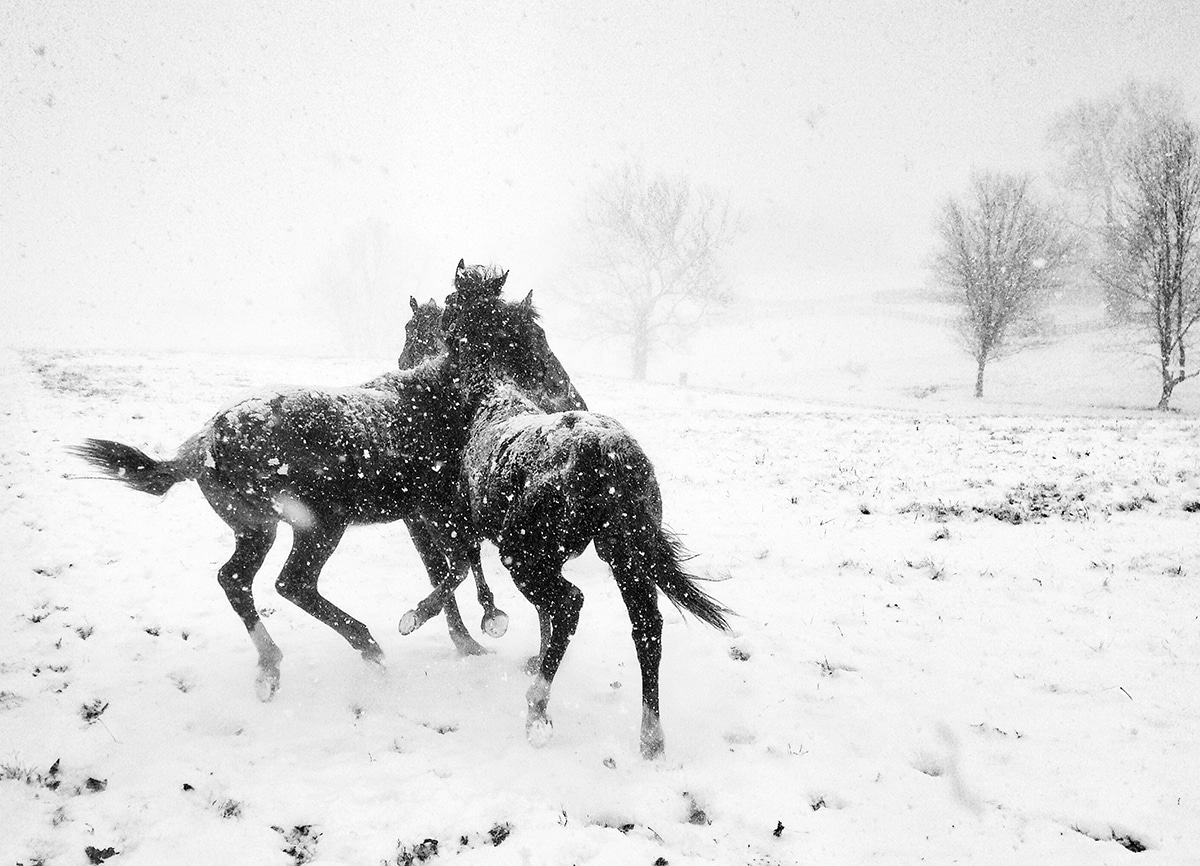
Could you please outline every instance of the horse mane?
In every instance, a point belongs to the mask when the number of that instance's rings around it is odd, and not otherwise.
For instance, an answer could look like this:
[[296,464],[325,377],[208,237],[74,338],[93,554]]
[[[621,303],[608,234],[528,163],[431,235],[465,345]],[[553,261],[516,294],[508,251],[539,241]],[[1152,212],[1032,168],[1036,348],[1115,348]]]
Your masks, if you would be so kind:
[[456,292],[461,300],[468,303],[485,298],[498,298],[505,282],[508,272],[491,265],[479,265],[465,266],[461,260],[456,271],[454,284]]
[[532,302],[532,292],[520,301],[507,301],[500,295],[508,273],[493,266],[467,266],[460,260],[456,270],[455,289],[446,299],[441,325],[452,362],[460,374],[468,399],[477,401],[500,383],[507,382],[518,388],[544,412],[587,407],[548,344],[539,324],[540,314]]

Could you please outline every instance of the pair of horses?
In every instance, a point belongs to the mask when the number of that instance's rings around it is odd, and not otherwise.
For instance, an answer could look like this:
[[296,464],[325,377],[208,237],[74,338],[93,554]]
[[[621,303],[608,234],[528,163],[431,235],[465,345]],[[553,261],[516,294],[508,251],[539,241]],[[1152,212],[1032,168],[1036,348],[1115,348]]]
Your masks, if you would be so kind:
[[462,653],[482,650],[464,628],[452,591],[473,570],[487,633],[502,634],[507,618],[496,609],[478,563],[481,538],[494,541],[519,590],[537,609],[542,637],[528,694],[527,733],[532,743],[544,741],[551,729],[546,710],[553,680],[578,622],[583,594],[562,576],[562,565],[591,543],[611,568],[629,612],[642,678],[641,753],[649,759],[663,753],[658,681],[662,625],[655,589],[703,621],[725,630],[727,610],[700,589],[682,567],[680,545],[661,525],[661,498],[650,462],[632,437],[614,420],[589,412],[546,340],[531,299],[512,303],[500,297],[507,273],[460,263],[436,333],[431,327],[436,305],[415,308],[400,363],[411,366],[344,390],[297,389],[246,400],[214,416],[168,460],[157,460],[126,444],[92,438],[73,450],[103,473],[139,491],[160,495],[180,480],[195,480],[213,509],[234,530],[235,551],[218,572],[218,580],[258,650],[258,697],[268,701],[279,688],[281,653],[255,609],[251,585],[283,520],[293,528],[293,547],[275,584],[280,594],[337,631],[370,662],[382,662],[383,653],[365,625],[324,598],[316,587],[321,569],[349,525],[405,520],[435,588],[400,624],[408,632],[444,607],[452,639]]

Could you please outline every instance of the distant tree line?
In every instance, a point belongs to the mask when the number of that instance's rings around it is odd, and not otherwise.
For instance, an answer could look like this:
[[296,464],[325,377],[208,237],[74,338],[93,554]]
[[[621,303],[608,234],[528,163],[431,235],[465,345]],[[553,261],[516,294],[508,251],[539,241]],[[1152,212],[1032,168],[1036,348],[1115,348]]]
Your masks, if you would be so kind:
[[1056,116],[1047,137],[1058,161],[1052,180],[1056,198],[1049,204],[1034,195],[1031,177],[980,171],[965,198],[949,198],[938,215],[934,278],[959,307],[958,333],[976,365],[976,397],[983,396],[986,363],[1024,346],[1021,339],[1053,292],[1070,287],[1100,293],[1113,320],[1142,327],[1154,349],[1162,380],[1158,408],[1167,409],[1176,386],[1200,373],[1200,367],[1188,365],[1188,347],[1200,313],[1200,147],[1195,126],[1185,117],[1179,96],[1171,88],[1132,83],[1116,95],[1096,101],[1082,101]]

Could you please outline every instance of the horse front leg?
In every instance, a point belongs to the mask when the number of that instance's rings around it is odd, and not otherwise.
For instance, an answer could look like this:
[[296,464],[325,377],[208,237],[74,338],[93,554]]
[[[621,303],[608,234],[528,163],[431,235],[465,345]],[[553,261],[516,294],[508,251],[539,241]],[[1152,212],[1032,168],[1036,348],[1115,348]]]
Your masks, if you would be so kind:
[[481,624],[482,630],[492,638],[500,638],[506,633],[509,623],[509,616],[495,605],[494,597],[485,579],[481,564],[479,544],[473,544],[468,551],[470,566],[475,581],[478,601],[484,612]]
[[525,664],[525,673],[531,676],[535,675],[539,672],[542,660],[548,648],[552,631],[552,620],[548,611],[537,610],[539,622],[539,631],[540,637],[538,653],[528,658]]
[[318,583],[321,570],[341,539],[346,527],[345,523],[319,520],[308,526],[293,526],[293,547],[276,583],[279,594],[336,631],[369,662],[382,665],[384,658],[383,652],[365,624],[346,613],[318,592]]
[[447,602],[454,597],[454,592],[465,579],[470,568],[471,558],[469,553],[456,541],[451,545],[447,539],[438,539],[435,534],[435,542],[446,544],[450,570],[443,580],[434,587],[433,591],[402,616],[398,626],[400,633],[406,635],[411,633],[442,611]]
[[[403,635],[410,634],[441,612],[448,599],[452,598],[454,592],[466,577],[467,569],[463,568],[451,573],[412,609],[403,614],[398,625],[399,632]],[[481,646],[481,652],[487,652]]]
[[258,652],[258,674],[256,680],[256,693],[261,701],[270,701],[279,688],[282,653],[268,632],[255,606],[252,587],[254,578],[261,567],[276,537],[276,526],[272,524],[250,527],[235,527],[235,550],[232,556],[218,571],[218,581],[235,613],[240,617]]
[[[414,544],[424,564],[431,584],[437,589],[451,576],[446,556],[431,530],[422,518],[413,518],[405,521]],[[483,655],[488,651],[468,633],[452,591],[444,595],[443,607],[451,639],[460,655]],[[402,634],[409,634],[425,621],[406,620],[402,617],[400,629]],[[410,611],[404,616],[415,615],[415,611]]]

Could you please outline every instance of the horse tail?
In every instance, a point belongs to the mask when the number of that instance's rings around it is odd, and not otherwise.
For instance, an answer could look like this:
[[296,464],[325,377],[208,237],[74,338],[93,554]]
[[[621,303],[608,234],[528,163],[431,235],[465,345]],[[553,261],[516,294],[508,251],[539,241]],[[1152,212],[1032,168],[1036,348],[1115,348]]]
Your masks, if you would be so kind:
[[687,572],[683,565],[690,557],[677,537],[661,525],[661,499],[653,468],[643,450],[629,437],[615,449],[609,443],[605,448],[609,457],[607,472],[595,473],[606,487],[599,498],[607,501],[611,524],[616,531],[596,539],[598,552],[617,570],[625,571],[631,579],[648,579],[662,591],[675,607],[722,631],[731,630],[726,617],[733,613],[697,585],[701,579]]
[[632,560],[636,565],[643,562],[648,576],[658,587],[677,609],[688,612],[703,622],[721,631],[731,631],[726,617],[733,612],[696,585],[699,579],[685,570],[682,564],[689,558],[678,538],[663,526],[645,527],[648,531],[640,535],[648,541],[645,550],[635,550]]
[[90,438],[80,445],[68,447],[68,451],[86,461],[101,472],[103,477],[118,481],[140,492],[160,496],[176,483],[193,476],[186,469],[183,460],[155,460],[137,448],[114,441]]

